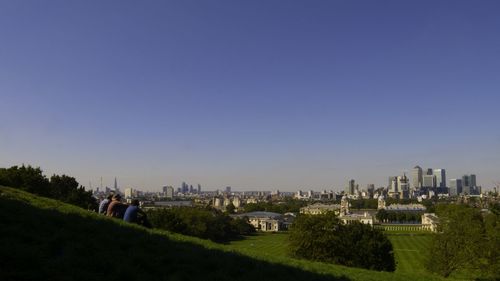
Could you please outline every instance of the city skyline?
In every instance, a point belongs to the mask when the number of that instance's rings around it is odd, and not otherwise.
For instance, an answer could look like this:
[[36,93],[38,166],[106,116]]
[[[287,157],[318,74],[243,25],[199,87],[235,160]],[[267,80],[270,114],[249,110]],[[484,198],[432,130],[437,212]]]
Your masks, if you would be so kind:
[[353,179],[363,187],[371,183],[378,187],[387,185],[387,177],[405,174],[410,178],[414,167],[445,169],[446,181],[475,173],[484,191],[500,180],[500,117],[498,113],[500,101],[500,38],[496,35],[500,29],[499,2],[486,0],[479,5],[470,1],[456,1],[312,2],[289,1],[283,2],[256,1],[244,3],[230,1],[200,2],[179,1],[138,3],[133,1],[99,1],[71,2],[4,1],[0,5],[0,119],[0,167],[26,164],[41,167],[47,175],[64,173],[75,177],[80,184],[98,186],[101,177],[110,188],[116,176],[120,185],[159,191],[164,185],[177,185],[185,181],[211,189],[231,186],[234,190],[269,188],[290,191],[301,189],[344,189],[348,180]]

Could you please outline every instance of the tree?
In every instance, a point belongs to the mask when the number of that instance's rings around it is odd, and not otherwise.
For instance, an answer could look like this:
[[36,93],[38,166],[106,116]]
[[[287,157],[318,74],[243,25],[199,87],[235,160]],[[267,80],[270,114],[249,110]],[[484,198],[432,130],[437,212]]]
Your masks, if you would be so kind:
[[22,167],[15,166],[8,168],[0,168],[0,185],[16,188],[35,194],[55,199],[88,209],[96,209],[97,205],[97,202],[90,191],[85,191],[84,187],[79,185],[75,178],[64,175],[54,175],[48,180],[43,174],[41,169],[23,165]]
[[484,217],[480,210],[464,205],[439,205],[437,208],[437,213],[440,219],[439,232],[434,237],[430,249],[429,258],[427,264],[428,269],[441,275],[447,277],[454,272],[461,270],[466,270],[474,272],[478,275],[490,275],[485,277],[499,278],[500,276],[498,261],[500,245],[499,234],[500,236],[499,218],[496,214],[492,213]]
[[236,207],[235,207],[233,203],[232,202],[230,203],[226,206],[226,212],[229,214],[234,214],[235,212]]
[[28,192],[43,196],[50,196],[50,185],[48,179],[43,175],[42,171],[39,167],[35,168],[31,166],[26,166],[22,165],[21,167],[15,166],[8,168],[0,168],[0,185],[9,186],[9,187],[18,188]]
[[317,215],[300,215],[294,222],[291,228],[289,237],[291,254],[296,257],[339,264],[349,266],[359,267],[376,270],[395,271],[395,262],[392,249],[392,245],[388,239],[381,231],[374,229],[370,226],[359,223],[345,225],[332,213]]

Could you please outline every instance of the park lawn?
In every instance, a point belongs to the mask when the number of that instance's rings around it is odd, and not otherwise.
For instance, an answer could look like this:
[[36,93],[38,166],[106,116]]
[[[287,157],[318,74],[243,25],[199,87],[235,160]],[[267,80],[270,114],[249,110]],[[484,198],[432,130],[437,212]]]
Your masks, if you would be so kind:
[[425,261],[432,237],[431,234],[411,233],[405,233],[403,234],[387,234],[393,246],[395,256],[397,263],[396,272],[401,273],[426,273],[425,265]]
[[251,236],[246,236],[244,240],[233,241],[229,244],[229,248],[243,253],[250,254],[268,256],[278,256],[283,257],[287,256],[288,238],[288,233],[281,232],[279,233],[259,233],[255,235]]
[[[420,273],[426,274],[427,272],[424,267],[424,263],[426,252],[431,240],[431,234],[417,233],[411,233],[405,232],[403,233],[387,233],[390,240],[393,245],[397,266],[396,272],[409,274]],[[286,257],[287,253],[288,233],[285,232],[281,233],[259,233],[253,236],[246,237],[244,240],[232,241],[228,247],[241,253],[264,256],[275,256]]]

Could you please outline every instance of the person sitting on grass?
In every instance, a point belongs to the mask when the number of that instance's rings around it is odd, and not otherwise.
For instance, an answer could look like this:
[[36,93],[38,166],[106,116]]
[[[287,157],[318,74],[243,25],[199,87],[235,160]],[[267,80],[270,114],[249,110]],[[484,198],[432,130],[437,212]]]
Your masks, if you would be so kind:
[[109,216],[122,219],[124,215],[127,205],[121,203],[121,195],[117,194],[115,194],[112,198],[112,200],[108,207],[107,212],[107,216]]
[[98,213],[101,214],[106,215],[107,210],[110,203],[112,199],[113,195],[111,194],[105,198],[105,199],[100,202]]
[[135,198],[128,207],[125,212],[123,220],[128,222],[135,223],[148,227],[150,226],[149,222],[147,220],[146,215],[139,207],[139,201]]

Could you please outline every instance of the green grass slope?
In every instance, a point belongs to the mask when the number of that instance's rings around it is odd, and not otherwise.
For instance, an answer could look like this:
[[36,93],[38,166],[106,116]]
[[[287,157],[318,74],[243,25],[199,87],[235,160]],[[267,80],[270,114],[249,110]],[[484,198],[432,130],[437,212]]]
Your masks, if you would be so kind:
[[442,280],[438,277],[425,274],[405,274],[377,272],[322,263],[292,259],[287,257],[261,254],[257,252],[236,251],[229,245],[222,245],[203,240],[156,230],[149,230],[117,220],[107,218],[79,208],[50,199],[38,197],[15,189],[0,187],[0,280],[205,280]]

